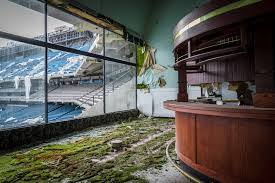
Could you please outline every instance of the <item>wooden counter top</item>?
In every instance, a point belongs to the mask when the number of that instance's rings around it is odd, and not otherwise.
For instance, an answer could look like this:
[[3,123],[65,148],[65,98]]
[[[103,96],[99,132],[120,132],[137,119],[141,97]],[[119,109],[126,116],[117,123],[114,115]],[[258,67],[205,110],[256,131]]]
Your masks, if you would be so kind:
[[188,113],[205,115],[216,116],[230,117],[239,118],[260,119],[271,120],[275,120],[275,108],[259,108],[252,106],[247,106],[223,105],[208,104],[196,103],[183,102],[171,101],[166,101],[163,106],[167,109],[172,110],[178,112],[184,112]]

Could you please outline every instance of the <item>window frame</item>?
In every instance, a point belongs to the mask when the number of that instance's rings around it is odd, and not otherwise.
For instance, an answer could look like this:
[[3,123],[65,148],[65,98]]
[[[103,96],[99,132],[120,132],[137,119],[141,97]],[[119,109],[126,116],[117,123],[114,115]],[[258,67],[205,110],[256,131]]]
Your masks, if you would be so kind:
[[[16,41],[28,44],[45,48],[45,62],[44,86],[45,111],[44,112],[45,120],[42,122],[46,124],[50,122],[48,122],[48,65],[48,50],[52,49],[71,53],[80,55],[94,58],[102,60],[103,64],[103,101],[104,105],[103,110],[104,114],[106,114],[106,101],[105,97],[106,83],[105,79],[106,74],[105,69],[106,65],[106,61],[112,62],[135,67],[136,72],[135,77],[135,95],[136,93],[135,102],[136,106],[135,109],[137,109],[137,91],[136,87],[137,81],[137,56],[134,63],[127,61],[119,59],[106,56],[105,36],[106,31],[111,32],[120,36],[125,40],[131,42],[135,45],[135,51],[137,51],[137,44],[129,40],[125,39],[125,37],[111,30],[96,24],[84,18],[65,11],[60,8],[47,3],[47,1],[42,0],[38,1],[44,4],[44,12],[41,14],[44,14],[44,40],[39,40],[9,33],[0,31],[0,38],[8,39],[12,41]],[[102,55],[91,53],[60,45],[48,42],[48,5],[70,15],[79,18],[84,21],[99,27],[103,29],[103,53]],[[14,127],[19,129],[20,127]],[[32,126],[31,124],[27,126]]]

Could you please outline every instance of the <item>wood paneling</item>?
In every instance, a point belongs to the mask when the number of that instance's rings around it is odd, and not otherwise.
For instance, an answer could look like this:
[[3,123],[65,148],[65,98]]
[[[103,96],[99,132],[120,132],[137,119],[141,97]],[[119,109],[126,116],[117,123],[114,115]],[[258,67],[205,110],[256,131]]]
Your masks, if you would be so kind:
[[[209,31],[213,30],[229,25],[247,20],[252,18],[261,16],[265,14],[274,13],[275,9],[275,0],[263,0],[263,1],[231,11],[212,18],[193,27],[184,32],[174,40],[174,48],[175,50],[183,43],[194,37]],[[195,20],[201,16],[206,14],[218,8],[218,7],[222,7],[227,4],[232,3],[232,1],[228,0],[213,0],[208,3],[200,7],[183,18],[177,25],[174,30],[174,36],[189,23],[194,20]]]
[[205,72],[201,73],[189,74],[187,74],[187,80],[188,84],[193,84],[210,83],[215,82],[236,81],[252,81],[255,79],[254,62],[254,58],[248,55],[243,56],[235,57],[229,60],[211,62],[203,66]]
[[275,95],[274,91],[273,93],[264,92],[266,93],[257,93],[253,95],[253,102],[254,106],[259,107],[270,108],[274,108],[275,106]]
[[[189,166],[198,171],[212,178],[222,182],[257,182],[265,183],[274,182],[275,178],[274,170],[275,158],[275,109],[252,108],[232,107],[220,106],[201,104],[197,104],[179,103],[175,105],[176,102],[169,102],[172,103],[166,102],[164,107],[176,111],[176,143],[177,153],[180,159]],[[217,117],[217,113],[222,115]],[[250,111],[251,116],[248,115]]]
[[179,152],[186,157],[193,161],[197,161],[196,160],[195,146],[196,148],[195,140],[195,115],[186,113],[176,113],[176,139],[177,137],[176,146],[177,152]]
[[186,71],[185,67],[186,69],[186,64],[182,64],[179,68],[178,73],[178,88],[179,88],[178,92],[178,96],[177,98],[179,102],[186,102],[188,101],[187,84],[187,78]]
[[255,120],[243,119],[239,120],[238,129],[238,142],[233,156],[237,158],[234,161],[234,175],[245,178],[249,182],[260,182],[264,183],[273,182],[275,179],[274,169],[275,159],[275,125],[272,121],[264,120]]
[[236,121],[232,118],[217,117],[213,116],[198,115],[196,116],[197,128],[197,163],[203,166],[222,174],[229,175],[233,175],[233,169],[232,162],[234,161],[234,157],[231,155],[234,153],[236,145],[236,135],[233,133],[236,133]]
[[257,93],[262,92],[270,92],[273,90],[275,93],[275,89],[274,82],[275,81],[274,74],[274,64],[275,56],[273,50],[275,46],[273,42],[274,33],[274,29],[275,23],[274,19],[262,19],[255,22],[255,28],[254,37],[255,41],[254,45],[255,55],[255,74],[256,72],[255,81]]

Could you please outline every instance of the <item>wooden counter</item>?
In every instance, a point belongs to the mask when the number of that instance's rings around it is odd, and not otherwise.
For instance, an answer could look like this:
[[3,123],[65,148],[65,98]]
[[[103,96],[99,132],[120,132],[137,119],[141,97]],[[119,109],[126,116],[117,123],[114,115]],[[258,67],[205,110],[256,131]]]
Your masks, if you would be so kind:
[[193,169],[215,180],[222,182],[275,182],[275,109],[268,109],[245,106],[230,106],[226,105],[220,106],[208,104],[202,104],[182,102],[168,101],[164,103],[165,108],[172,110],[176,112],[176,148],[177,154],[182,162],[186,164]]

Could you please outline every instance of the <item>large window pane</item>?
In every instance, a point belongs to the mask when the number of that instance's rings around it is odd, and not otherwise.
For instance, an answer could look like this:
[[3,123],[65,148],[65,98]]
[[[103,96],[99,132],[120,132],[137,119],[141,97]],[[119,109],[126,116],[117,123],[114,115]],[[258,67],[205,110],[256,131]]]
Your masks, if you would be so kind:
[[48,5],[48,41],[51,43],[60,45],[72,48],[83,51],[103,55],[103,29],[99,27],[74,16],[52,7]]
[[49,122],[52,122],[93,116],[103,114],[103,62],[98,59],[89,57],[66,52],[55,50],[50,49],[48,52],[48,110],[48,116]]
[[44,17],[44,3],[42,3],[36,0],[1,0],[0,9],[0,31],[9,33],[30,38],[36,38],[34,39],[44,40],[44,22],[45,24]]
[[115,58],[118,59],[129,62],[134,63],[136,63],[136,45],[124,39],[119,35],[110,31],[106,31],[105,34],[105,53],[107,57]]
[[106,88],[105,92],[106,100],[106,113],[113,112],[127,110],[136,108],[136,82],[135,75],[136,71],[135,67],[127,65],[111,62],[106,61],[105,70],[106,68]]
[[44,62],[45,48],[34,46],[0,38],[0,42],[1,46],[0,51],[0,129],[40,123],[44,121],[44,83]]
[[[103,77],[106,78],[105,97],[106,112],[111,112],[127,110],[136,108],[136,90],[135,67],[117,63],[106,61],[105,68],[106,75],[103,76],[103,61],[99,59],[62,51],[58,50],[49,49],[47,61],[48,89],[48,121],[53,122],[100,115],[104,113],[104,94]],[[44,86],[45,70],[45,48],[0,38],[0,129],[17,127],[42,123],[45,121],[45,90]],[[105,44],[105,52],[106,56],[133,63],[136,63],[136,45],[125,40],[119,35],[109,31],[105,31],[105,43],[103,43],[103,29],[93,24],[55,8],[48,6],[47,24],[48,36],[48,42],[83,51],[103,55],[103,44]],[[44,3],[36,0],[2,0],[0,8],[0,31],[39,40],[44,41],[45,22],[44,7]]]

